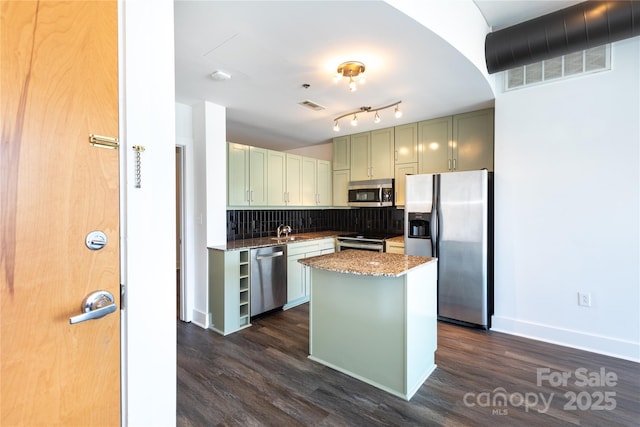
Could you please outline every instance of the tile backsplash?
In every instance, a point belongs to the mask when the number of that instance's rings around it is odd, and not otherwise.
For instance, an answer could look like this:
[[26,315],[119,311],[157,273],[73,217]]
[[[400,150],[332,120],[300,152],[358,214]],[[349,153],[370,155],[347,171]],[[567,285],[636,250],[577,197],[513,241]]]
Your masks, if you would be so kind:
[[279,225],[290,225],[294,234],[301,233],[333,230],[338,231],[384,231],[401,235],[404,231],[404,210],[391,207],[386,208],[332,209],[266,210],[227,210],[227,240],[234,240],[274,236]]

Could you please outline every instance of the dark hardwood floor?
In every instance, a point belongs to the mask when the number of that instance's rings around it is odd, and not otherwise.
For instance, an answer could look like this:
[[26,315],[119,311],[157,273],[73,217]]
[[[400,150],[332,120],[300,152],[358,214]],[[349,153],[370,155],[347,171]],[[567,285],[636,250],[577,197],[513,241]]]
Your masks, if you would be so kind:
[[557,426],[572,425],[595,426],[640,426],[640,364],[495,332],[480,331],[444,323],[438,325],[437,368],[408,402],[308,359],[308,304],[287,311],[275,313],[253,321],[253,326],[226,337],[190,324],[178,321],[177,426],[455,426]]

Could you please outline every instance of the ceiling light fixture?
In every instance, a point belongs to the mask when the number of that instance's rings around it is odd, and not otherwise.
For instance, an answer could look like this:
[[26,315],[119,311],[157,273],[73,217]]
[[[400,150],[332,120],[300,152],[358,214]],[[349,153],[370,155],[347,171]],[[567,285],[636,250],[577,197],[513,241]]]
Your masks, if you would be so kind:
[[221,81],[230,80],[232,76],[228,73],[220,70],[216,70],[211,73],[211,78],[216,81]]
[[363,63],[355,61],[348,61],[343,63],[338,66],[337,71],[335,78],[337,82],[343,78],[341,77],[349,77],[349,82],[348,86],[350,91],[356,91],[357,87],[354,77],[360,77],[358,81],[361,85],[365,82],[364,73],[365,69],[365,65]]
[[402,115],[398,105],[403,101],[397,101],[397,102],[384,106],[376,108],[365,106],[359,108],[358,110],[349,112],[335,118],[334,123],[333,130],[337,132],[340,131],[339,120],[345,117],[353,115],[351,122],[352,126],[357,126],[358,122],[357,114],[362,113],[368,113],[375,112],[374,123],[379,123],[381,120],[380,116],[377,112],[389,108],[395,107],[394,114],[396,118],[400,118]]

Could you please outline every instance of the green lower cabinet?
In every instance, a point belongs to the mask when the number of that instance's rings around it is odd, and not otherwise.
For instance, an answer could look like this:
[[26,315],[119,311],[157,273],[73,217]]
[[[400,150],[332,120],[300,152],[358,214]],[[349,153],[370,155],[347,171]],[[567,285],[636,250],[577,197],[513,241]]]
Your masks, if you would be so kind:
[[298,242],[296,243],[289,243],[287,247],[288,264],[287,275],[287,304],[282,308],[286,310],[309,301],[309,297],[310,291],[309,286],[310,280],[309,273],[309,269],[298,262],[301,259],[335,252],[335,240],[331,238]]
[[307,296],[305,290],[305,283],[306,281],[304,276],[305,272],[304,266],[297,261],[306,257],[306,254],[302,254],[288,256],[287,283],[287,306],[288,306],[302,300]]

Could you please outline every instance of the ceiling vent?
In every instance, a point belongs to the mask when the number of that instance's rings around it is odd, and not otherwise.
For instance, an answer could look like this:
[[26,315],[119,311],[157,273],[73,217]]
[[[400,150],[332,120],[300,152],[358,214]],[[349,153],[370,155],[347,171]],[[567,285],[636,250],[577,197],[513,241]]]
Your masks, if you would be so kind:
[[325,107],[309,100],[305,100],[298,103],[300,105],[307,108],[311,109],[315,111],[320,111],[325,109]]

